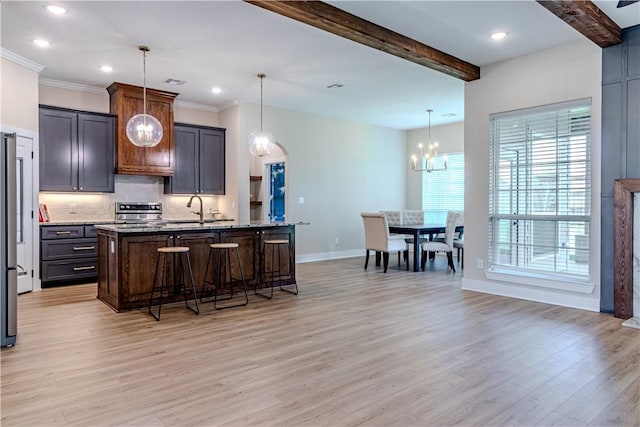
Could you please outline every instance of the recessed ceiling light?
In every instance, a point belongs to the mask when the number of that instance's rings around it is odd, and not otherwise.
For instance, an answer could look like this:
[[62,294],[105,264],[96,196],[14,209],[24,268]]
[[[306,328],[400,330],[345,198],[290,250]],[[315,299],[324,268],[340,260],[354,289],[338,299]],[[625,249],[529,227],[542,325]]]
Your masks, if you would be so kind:
[[216,86],[211,88],[211,92],[215,94],[219,94],[223,91],[222,90],[221,88]]
[[507,35],[507,33],[505,32],[496,32],[492,34],[491,35],[490,37],[494,40],[500,40],[504,39]]
[[102,65],[99,67],[101,71],[108,73],[113,71],[113,67],[112,67],[108,65]]
[[33,42],[36,46],[43,48],[48,47],[50,46],[50,42],[46,40],[42,39],[34,39]]
[[49,12],[55,15],[63,15],[66,13],[66,9],[60,6],[56,5],[48,5],[46,8]]

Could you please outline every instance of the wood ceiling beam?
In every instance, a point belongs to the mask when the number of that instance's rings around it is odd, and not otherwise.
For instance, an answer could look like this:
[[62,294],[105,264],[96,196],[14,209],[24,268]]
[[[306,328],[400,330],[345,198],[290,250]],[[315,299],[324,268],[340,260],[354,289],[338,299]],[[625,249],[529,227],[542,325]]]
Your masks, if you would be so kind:
[[356,16],[321,1],[246,0],[245,0],[246,2],[348,39],[460,79],[466,81],[476,80],[480,78],[480,71],[479,67],[403,35]]
[[535,0],[541,5],[585,36],[602,48],[622,43],[622,29],[590,0]]

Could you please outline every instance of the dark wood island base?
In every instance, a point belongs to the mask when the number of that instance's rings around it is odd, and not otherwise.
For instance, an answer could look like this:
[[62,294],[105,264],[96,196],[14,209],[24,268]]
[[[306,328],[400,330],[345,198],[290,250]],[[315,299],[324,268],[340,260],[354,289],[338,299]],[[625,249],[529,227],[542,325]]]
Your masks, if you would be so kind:
[[[285,255],[281,257],[282,271],[292,271],[287,283],[295,283],[295,226],[287,224],[233,225],[204,224],[168,224],[158,227],[147,227],[131,228],[121,225],[96,225],[98,236],[98,298],[117,312],[148,306],[153,283],[157,252],[157,248],[165,246],[186,246],[190,248],[190,255],[197,291],[202,288],[210,243],[238,243],[242,265],[248,288],[252,289],[258,286],[260,249],[264,239],[289,239],[294,265],[289,269],[289,257]],[[176,285],[166,302],[183,301],[182,289]],[[178,273],[170,261],[167,271],[168,278],[178,277]],[[211,268],[209,274],[211,280],[214,272]],[[232,269],[239,268],[233,264]],[[272,266],[266,265],[268,271]]]

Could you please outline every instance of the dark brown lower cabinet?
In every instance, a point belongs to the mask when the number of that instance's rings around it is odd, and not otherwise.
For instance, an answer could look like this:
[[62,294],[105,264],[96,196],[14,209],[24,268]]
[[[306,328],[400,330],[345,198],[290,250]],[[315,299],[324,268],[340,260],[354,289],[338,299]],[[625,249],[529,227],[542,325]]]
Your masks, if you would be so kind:
[[[286,226],[266,227],[236,227],[217,231],[205,230],[198,232],[189,231],[182,233],[170,232],[124,233],[102,230],[98,230],[98,298],[117,312],[147,306],[151,293],[157,256],[157,248],[164,246],[186,246],[190,248],[190,257],[197,292],[201,290],[207,263],[210,243],[220,242],[234,242],[239,244],[240,258],[247,285],[251,290],[257,282],[261,241],[265,236],[290,239],[293,251],[294,233],[294,226]],[[181,273],[171,258],[168,263],[167,274],[168,284],[181,283]],[[182,287],[171,287],[169,301],[179,301],[183,300]],[[234,277],[239,277],[239,267],[235,259],[231,263]],[[283,269],[289,269],[289,258],[282,255]],[[208,281],[213,277],[214,269],[210,267]]]

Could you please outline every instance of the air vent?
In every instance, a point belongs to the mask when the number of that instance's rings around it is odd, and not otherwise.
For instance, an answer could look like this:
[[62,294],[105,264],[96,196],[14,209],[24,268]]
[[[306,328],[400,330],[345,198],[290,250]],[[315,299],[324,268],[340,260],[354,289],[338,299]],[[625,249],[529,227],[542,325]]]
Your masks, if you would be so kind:
[[181,80],[177,79],[169,78],[166,81],[165,79],[165,83],[178,86],[182,85],[186,83],[186,81]]
[[340,88],[344,87],[344,85],[339,83],[335,83],[330,85],[329,85],[326,87],[331,89],[335,88]]

